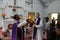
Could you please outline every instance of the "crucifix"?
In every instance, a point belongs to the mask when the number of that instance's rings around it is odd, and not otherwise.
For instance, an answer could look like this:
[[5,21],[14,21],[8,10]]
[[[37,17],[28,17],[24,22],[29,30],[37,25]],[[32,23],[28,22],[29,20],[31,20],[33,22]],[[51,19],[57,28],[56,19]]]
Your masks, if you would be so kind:
[[16,8],[22,9],[21,8],[23,7],[16,6],[16,0],[14,0],[14,6],[9,5],[11,6],[7,6],[11,8],[13,7],[13,12],[16,12]]
[[16,1],[17,0],[14,0],[14,4],[13,11],[16,12],[16,7],[15,9]]

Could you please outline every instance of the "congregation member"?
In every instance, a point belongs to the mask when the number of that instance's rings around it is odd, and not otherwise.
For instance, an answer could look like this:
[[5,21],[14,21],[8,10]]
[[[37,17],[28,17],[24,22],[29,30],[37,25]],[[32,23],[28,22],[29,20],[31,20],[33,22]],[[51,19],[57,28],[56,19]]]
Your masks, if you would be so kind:
[[48,17],[45,17],[45,39],[43,40],[48,40],[48,33],[50,29],[50,22]]
[[8,27],[7,31],[6,29],[7,35],[6,33],[7,37],[12,37],[12,29],[13,25],[11,24],[9,24]]
[[52,24],[55,28],[55,18],[53,16],[52,22]]
[[33,35],[33,39],[36,40],[43,40],[43,36],[42,38],[43,34],[42,30],[43,26],[43,21],[40,17],[40,14],[38,13],[36,13],[35,25]]
[[54,24],[50,23],[50,29],[48,33],[48,40],[56,40],[56,32],[53,27],[53,25]]

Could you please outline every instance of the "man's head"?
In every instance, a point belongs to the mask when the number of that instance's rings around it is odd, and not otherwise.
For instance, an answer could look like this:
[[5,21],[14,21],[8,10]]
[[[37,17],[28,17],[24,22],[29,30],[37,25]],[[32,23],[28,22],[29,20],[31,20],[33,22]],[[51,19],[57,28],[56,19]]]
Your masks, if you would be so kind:
[[10,23],[8,26],[8,29],[12,29],[13,27],[12,23],[11,25]]
[[37,12],[36,14],[36,18],[39,18],[40,17],[40,13]]
[[50,21],[49,20],[49,18],[47,17],[45,17],[46,22]]

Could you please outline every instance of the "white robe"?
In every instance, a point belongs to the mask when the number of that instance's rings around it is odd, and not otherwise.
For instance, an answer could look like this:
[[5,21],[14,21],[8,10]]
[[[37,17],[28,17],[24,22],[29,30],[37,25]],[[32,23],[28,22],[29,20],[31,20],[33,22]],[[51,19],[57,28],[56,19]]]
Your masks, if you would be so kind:
[[[48,21],[49,22],[45,23],[45,30],[49,30],[50,30],[49,26],[50,28],[50,22]],[[47,32],[45,31],[45,33],[44,38],[47,39],[47,35],[46,37]]]
[[[43,20],[41,19],[40,23],[38,23],[40,24],[35,26],[39,29],[37,29],[37,34],[36,39],[38,40],[42,40],[43,36],[43,32],[41,28],[43,27]],[[36,21],[37,23],[38,18]]]
[[28,22],[24,21],[20,23],[19,23],[17,27],[22,27],[23,26]]

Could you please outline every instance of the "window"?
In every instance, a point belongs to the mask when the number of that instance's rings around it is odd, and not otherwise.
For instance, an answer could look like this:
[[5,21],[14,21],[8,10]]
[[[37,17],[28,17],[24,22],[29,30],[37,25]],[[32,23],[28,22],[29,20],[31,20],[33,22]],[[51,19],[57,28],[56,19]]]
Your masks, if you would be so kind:
[[55,18],[55,23],[57,23],[58,15],[58,13],[52,13],[51,15],[51,19]]

